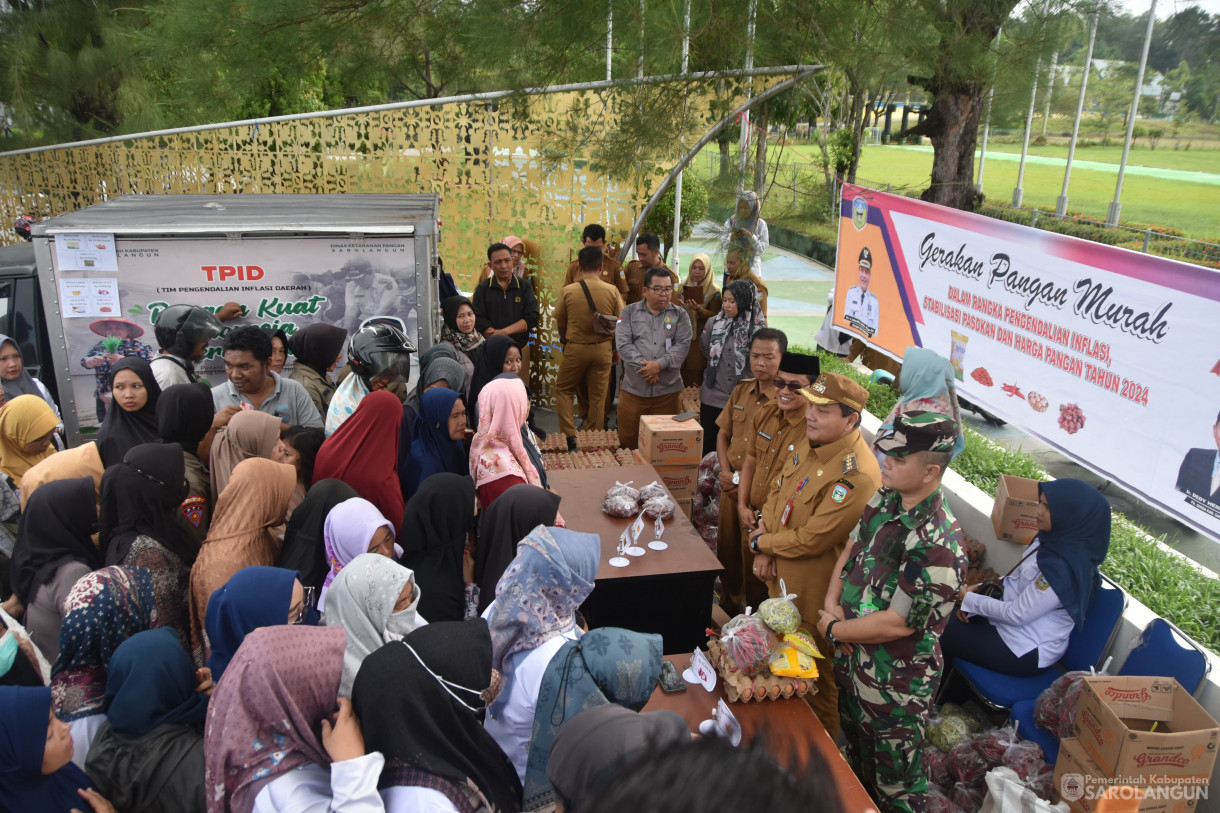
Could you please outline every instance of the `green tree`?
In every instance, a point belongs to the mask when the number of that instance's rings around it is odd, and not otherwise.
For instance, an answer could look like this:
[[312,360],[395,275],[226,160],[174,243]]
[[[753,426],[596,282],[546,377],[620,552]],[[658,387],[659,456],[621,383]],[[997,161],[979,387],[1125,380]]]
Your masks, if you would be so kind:
[[[680,239],[690,238],[694,228],[708,214],[708,186],[695,172],[685,172],[683,179],[683,191]],[[664,245],[663,258],[667,260],[670,252],[673,238],[676,192],[676,185],[671,185],[651,212],[641,230],[652,232],[660,236]]]

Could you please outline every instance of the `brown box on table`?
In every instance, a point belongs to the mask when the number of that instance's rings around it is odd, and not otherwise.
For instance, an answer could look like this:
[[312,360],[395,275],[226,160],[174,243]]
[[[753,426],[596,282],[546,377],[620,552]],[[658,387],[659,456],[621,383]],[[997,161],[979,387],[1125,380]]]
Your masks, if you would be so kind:
[[640,418],[639,433],[639,450],[646,461],[658,467],[691,464],[697,465],[702,458],[703,432],[698,420],[674,421],[673,416],[647,415]]
[[[698,464],[691,464],[675,466],[653,465],[661,480],[675,500],[680,503],[684,500],[688,502],[693,498],[697,484],[698,472]],[[689,517],[689,504],[686,512]]]
[[995,533],[998,539],[1027,544],[1037,535],[1036,516],[1039,499],[1038,484],[1035,480],[1007,475],[1001,475],[991,514]]

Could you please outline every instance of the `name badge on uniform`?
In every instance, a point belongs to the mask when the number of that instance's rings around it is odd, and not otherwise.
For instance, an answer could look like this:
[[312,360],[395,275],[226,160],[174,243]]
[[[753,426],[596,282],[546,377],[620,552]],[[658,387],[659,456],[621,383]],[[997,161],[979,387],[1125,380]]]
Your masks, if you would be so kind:
[[793,499],[790,499],[786,502],[784,510],[781,516],[781,526],[787,526],[794,504]]
[[764,438],[769,441],[772,440],[772,436],[762,431],[758,431],[758,435]]

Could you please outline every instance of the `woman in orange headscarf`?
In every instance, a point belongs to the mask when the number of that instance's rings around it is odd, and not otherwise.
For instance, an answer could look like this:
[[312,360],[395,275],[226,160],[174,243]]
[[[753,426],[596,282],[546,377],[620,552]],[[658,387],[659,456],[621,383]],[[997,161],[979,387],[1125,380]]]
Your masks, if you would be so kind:
[[250,566],[275,566],[281,543],[270,530],[283,522],[296,485],[296,471],[292,466],[262,458],[250,458],[237,464],[227,485],[216,504],[208,534],[191,571],[189,601],[191,645],[197,664],[202,666],[208,655],[203,637],[207,606],[213,592],[225,584],[237,571]]
[[0,471],[11,479],[14,486],[20,488],[22,478],[29,469],[53,453],[52,440],[59,418],[43,398],[31,395],[22,395],[7,402],[0,410]]

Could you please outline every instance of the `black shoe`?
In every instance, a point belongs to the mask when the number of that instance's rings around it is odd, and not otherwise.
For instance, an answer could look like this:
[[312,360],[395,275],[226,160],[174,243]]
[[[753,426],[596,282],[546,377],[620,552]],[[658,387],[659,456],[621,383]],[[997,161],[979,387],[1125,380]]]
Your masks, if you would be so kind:
[[566,438],[567,442],[567,448],[569,452],[574,452],[578,451],[577,440],[576,436],[569,436]]

